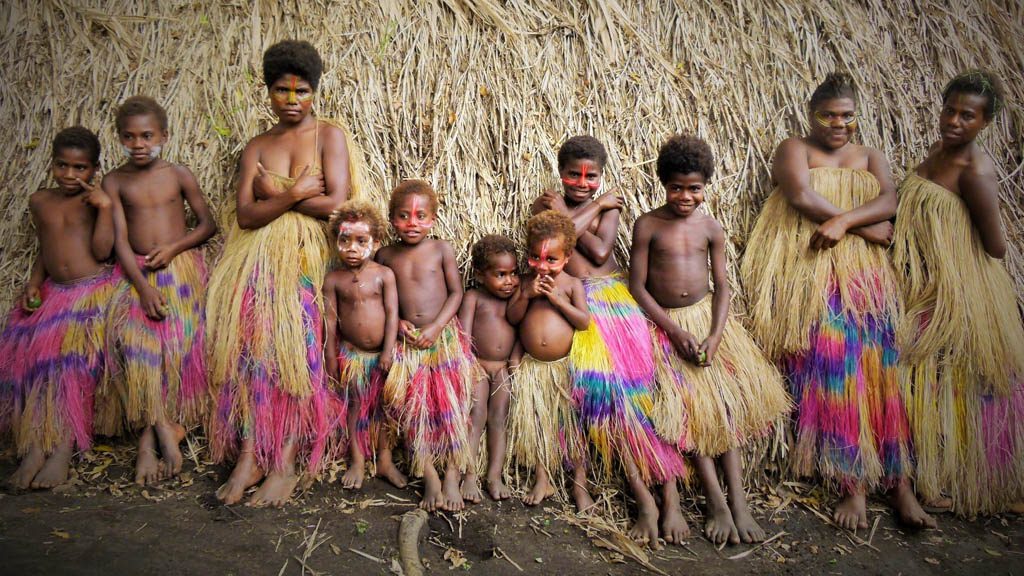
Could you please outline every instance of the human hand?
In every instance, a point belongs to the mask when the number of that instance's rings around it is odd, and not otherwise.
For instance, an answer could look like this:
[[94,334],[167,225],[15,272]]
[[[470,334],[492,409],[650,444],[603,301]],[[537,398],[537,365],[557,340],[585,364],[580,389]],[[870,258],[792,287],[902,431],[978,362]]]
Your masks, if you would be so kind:
[[419,329],[412,323],[406,320],[399,319],[399,335],[407,340],[412,341],[420,335]]
[[314,175],[309,173],[309,165],[306,165],[294,183],[290,190],[296,202],[315,197],[324,194],[326,190],[323,175],[319,174]]
[[253,191],[256,198],[260,200],[266,200],[283,192],[284,191],[277,180],[266,170],[262,163],[257,162],[257,174],[253,181]]
[[144,259],[145,267],[150,270],[157,270],[166,267],[176,256],[180,252],[171,244],[169,243],[164,245],[158,246],[149,252]]
[[696,356],[697,363],[699,366],[706,367],[710,366],[719,346],[721,341],[721,337],[710,336],[702,342],[698,348]]
[[39,287],[33,285],[29,285],[25,289],[21,299],[21,305],[23,310],[27,313],[31,314],[40,307],[42,303],[41,294]]
[[147,317],[153,320],[160,320],[164,319],[168,312],[166,300],[162,294],[154,288],[147,284],[139,293],[140,301],[143,310]]
[[103,191],[101,187],[90,183],[78,178],[77,181],[85,192],[82,198],[83,202],[99,210],[111,207],[111,201],[108,195]]
[[413,341],[413,345],[417,348],[422,349],[432,347],[442,331],[443,327],[434,324],[430,324],[419,329],[419,334]]
[[841,215],[834,217],[819,225],[819,226],[811,237],[810,244],[811,249],[818,250],[829,249],[833,247],[844,237],[848,230],[847,226]]
[[617,209],[621,209],[623,205],[623,199],[614,191],[609,191],[602,194],[594,200],[603,210]]
[[677,353],[685,359],[695,361],[697,357],[698,344],[694,336],[689,332],[680,328],[677,328],[668,334],[674,348]]
[[381,354],[378,365],[381,371],[385,374],[389,373],[394,361],[394,356],[393,351],[389,351]]
[[884,221],[858,228],[853,232],[871,243],[887,247],[891,246],[894,234],[894,227],[892,223],[888,221]]

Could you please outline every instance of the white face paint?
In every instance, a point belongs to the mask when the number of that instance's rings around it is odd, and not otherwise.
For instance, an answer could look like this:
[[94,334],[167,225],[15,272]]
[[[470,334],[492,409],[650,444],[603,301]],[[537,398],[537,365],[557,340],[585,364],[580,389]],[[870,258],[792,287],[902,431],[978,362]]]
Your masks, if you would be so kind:
[[[150,150],[148,154],[150,160],[154,160],[159,157],[162,151],[162,145],[154,145]],[[132,157],[133,153],[130,147],[122,145],[122,152],[125,157],[130,158]]]

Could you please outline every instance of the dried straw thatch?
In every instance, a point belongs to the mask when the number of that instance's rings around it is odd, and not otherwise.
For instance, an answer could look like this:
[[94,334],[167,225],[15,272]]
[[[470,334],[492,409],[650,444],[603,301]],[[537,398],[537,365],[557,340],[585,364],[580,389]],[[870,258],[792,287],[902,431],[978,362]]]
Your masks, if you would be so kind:
[[[353,2],[240,2],[15,0],[2,5],[0,141],[5,143],[5,161],[0,167],[0,247],[0,305],[7,307],[28,275],[35,244],[27,210],[27,193],[48,182],[48,144],[58,129],[78,122],[99,131],[105,147],[104,170],[118,163],[112,111],[127,96],[145,92],[167,106],[173,135],[165,157],[189,165],[218,210],[230,203],[237,156],[245,141],[268,126],[270,118],[259,70],[261,54],[272,42],[291,37],[307,39],[322,50],[327,70],[321,85],[320,114],[345,120],[365,150],[373,200],[379,202],[400,177],[422,176],[436,184],[444,203],[437,234],[454,242],[464,263],[470,242],[489,232],[515,231],[540,187],[554,180],[555,148],[571,133],[590,132],[605,142],[611,154],[610,181],[627,196],[626,224],[661,200],[652,165],[660,140],[675,130],[693,131],[708,140],[720,159],[708,206],[730,234],[734,262],[768,188],[766,167],[776,143],[804,125],[804,102],[815,83],[834,68],[851,71],[863,92],[861,141],[885,150],[899,177],[935,137],[939,90],[946,80],[965,67],[988,66],[1002,77],[1010,90],[1008,108],[982,139],[999,167],[1007,226],[1014,241],[1009,263],[1019,287],[1024,278],[1020,249],[1024,205],[1020,129],[1024,122],[1024,8],[1015,0],[880,0],[781,3],[588,0],[584,2],[466,0]],[[620,257],[630,234],[628,225],[620,228]]]

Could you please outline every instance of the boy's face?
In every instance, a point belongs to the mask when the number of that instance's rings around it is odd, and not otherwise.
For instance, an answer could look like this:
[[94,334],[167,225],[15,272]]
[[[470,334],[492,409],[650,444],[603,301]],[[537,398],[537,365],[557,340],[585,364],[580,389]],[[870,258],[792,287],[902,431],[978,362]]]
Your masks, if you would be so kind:
[[314,91],[309,82],[302,78],[293,74],[285,74],[279,78],[268,87],[273,113],[283,122],[299,122],[310,113],[314,98]]
[[578,204],[589,200],[600,187],[603,169],[596,161],[589,159],[574,159],[567,162],[559,172],[566,201],[570,204]]
[[666,194],[666,204],[675,216],[684,217],[690,216],[704,201],[705,177],[701,172],[693,172],[687,174],[675,173],[663,184]]
[[372,256],[376,243],[371,233],[369,223],[360,220],[340,222],[339,226],[337,244],[340,260],[347,268],[359,268]]
[[811,113],[811,136],[826,147],[835,150],[847,144],[857,129],[856,108],[854,101],[846,97],[842,97],[821,101]]
[[118,135],[124,154],[129,162],[136,167],[143,167],[153,162],[159,157],[167,137],[166,131],[161,127],[157,118],[152,113],[126,117]]
[[66,195],[73,195],[78,193],[83,189],[79,181],[90,182],[96,172],[96,168],[91,159],[88,151],[78,148],[62,148],[55,151],[52,159],[51,168],[53,177],[62,193]]
[[391,215],[391,223],[403,243],[415,245],[422,241],[429,233],[434,223],[434,214],[430,206],[429,198],[420,194],[410,194],[404,198]]
[[571,252],[566,250],[564,239],[560,237],[534,239],[529,245],[527,255],[527,264],[540,276],[547,276],[554,277],[561,273],[568,261]]
[[511,297],[519,285],[516,257],[512,254],[503,251],[490,257],[486,270],[476,272],[476,279],[492,295],[500,299],[507,299]]
[[942,141],[944,145],[951,146],[963,145],[972,141],[988,125],[988,121],[985,117],[985,107],[988,101],[985,95],[957,93],[953,92],[944,103],[939,119],[939,124]]

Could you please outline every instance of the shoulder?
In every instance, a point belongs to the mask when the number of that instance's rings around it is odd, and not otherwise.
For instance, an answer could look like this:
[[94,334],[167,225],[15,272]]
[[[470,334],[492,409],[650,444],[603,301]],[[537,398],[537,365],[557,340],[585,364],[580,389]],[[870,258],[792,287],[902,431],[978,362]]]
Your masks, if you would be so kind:
[[970,172],[977,177],[996,178],[996,167],[990,155],[975,143],[971,148],[969,156],[969,163],[964,172]]
[[395,249],[393,245],[389,245],[381,247],[377,251],[375,257],[375,261],[378,263],[386,266],[387,261],[394,255]]
[[29,196],[29,208],[35,208],[43,205],[52,199],[53,195],[53,191],[46,188],[39,188]]
[[643,214],[636,219],[633,225],[633,234],[634,238],[642,238],[649,235],[650,231],[661,224],[660,220],[657,216],[657,209],[656,209]]
[[319,133],[325,141],[341,142],[342,143],[346,142],[346,133],[344,129],[330,121],[319,119],[318,124]]
[[446,240],[434,238],[429,238],[426,240],[432,243],[428,246],[433,250],[441,252],[445,256],[450,256],[454,257],[454,249],[450,242]]
[[724,239],[724,230],[720,222],[712,216],[708,214],[702,214],[702,218],[700,219],[699,223],[712,239]]
[[327,272],[324,278],[323,285],[325,287],[331,286],[337,283],[340,278],[344,276],[345,271],[338,269]]
[[859,156],[866,158],[870,163],[881,162],[888,162],[883,152],[876,148],[860,145],[855,145],[854,152]]
[[777,158],[782,157],[788,157],[799,154],[806,154],[808,146],[802,138],[793,136],[785,139],[776,147],[775,153]]
[[192,171],[185,165],[173,163],[168,163],[173,174],[181,181],[194,181],[195,177]]

